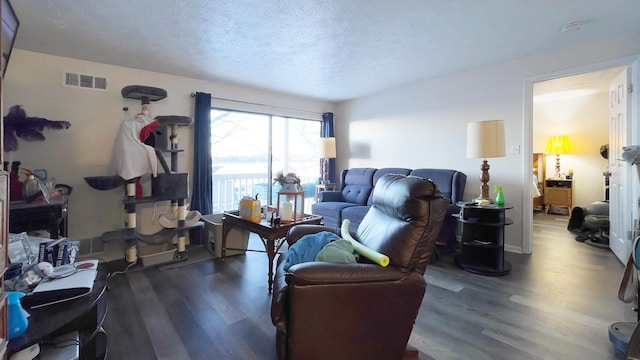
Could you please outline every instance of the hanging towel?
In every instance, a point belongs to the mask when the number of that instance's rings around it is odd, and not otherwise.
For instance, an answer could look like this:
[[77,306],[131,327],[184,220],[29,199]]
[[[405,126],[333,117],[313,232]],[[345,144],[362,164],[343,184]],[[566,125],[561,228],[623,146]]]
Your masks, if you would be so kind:
[[115,140],[112,154],[111,167],[122,179],[129,180],[146,174],[150,174],[157,177],[157,160],[154,148],[140,141],[141,130],[150,124],[154,122],[154,120],[142,114],[138,114],[133,118],[122,122]]

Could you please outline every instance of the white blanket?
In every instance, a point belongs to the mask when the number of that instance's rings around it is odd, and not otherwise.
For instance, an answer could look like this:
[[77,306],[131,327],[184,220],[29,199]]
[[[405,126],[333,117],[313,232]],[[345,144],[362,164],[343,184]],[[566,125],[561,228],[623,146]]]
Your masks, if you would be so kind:
[[140,131],[154,120],[142,114],[138,114],[133,118],[122,122],[118,133],[114,143],[112,156],[111,167],[122,179],[129,180],[146,174],[150,174],[157,177],[157,160],[154,148],[140,141]]
[[540,197],[541,195],[541,194],[538,188],[538,184],[537,177],[534,175],[533,174],[532,189],[533,198]]

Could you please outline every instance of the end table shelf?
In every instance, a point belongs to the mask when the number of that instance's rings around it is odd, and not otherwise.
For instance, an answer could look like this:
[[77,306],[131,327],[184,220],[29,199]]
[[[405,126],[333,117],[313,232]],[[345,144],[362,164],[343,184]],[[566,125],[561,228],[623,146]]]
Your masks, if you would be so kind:
[[480,206],[475,204],[459,203],[457,205],[462,209],[458,219],[461,224],[461,251],[455,260],[459,267],[467,271],[479,274],[493,276],[500,276],[508,274],[511,269],[511,264],[504,259],[504,226],[512,224],[514,222],[505,216],[505,211],[513,207],[509,205],[490,205]]

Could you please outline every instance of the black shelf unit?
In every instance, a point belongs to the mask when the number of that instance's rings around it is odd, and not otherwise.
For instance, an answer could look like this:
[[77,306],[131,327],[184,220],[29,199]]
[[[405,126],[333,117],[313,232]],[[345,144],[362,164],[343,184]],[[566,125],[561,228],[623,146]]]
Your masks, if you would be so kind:
[[513,207],[508,205],[485,205],[481,206],[476,204],[457,203],[461,210],[458,220],[461,224],[459,228],[461,241],[460,253],[455,258],[456,264],[461,268],[467,271],[483,275],[496,276],[507,275],[511,269],[511,264],[504,259],[504,230],[506,225],[510,225],[514,222],[505,216],[505,211]]

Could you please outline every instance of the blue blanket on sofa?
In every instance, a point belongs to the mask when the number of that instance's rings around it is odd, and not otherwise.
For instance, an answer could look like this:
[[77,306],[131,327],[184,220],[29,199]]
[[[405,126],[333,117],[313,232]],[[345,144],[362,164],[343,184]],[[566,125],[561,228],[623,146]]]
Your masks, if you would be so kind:
[[286,272],[291,266],[300,263],[314,261],[318,253],[330,242],[341,238],[337,234],[327,231],[324,231],[313,234],[308,234],[303,236],[289,248],[288,252],[285,254],[283,267]]

